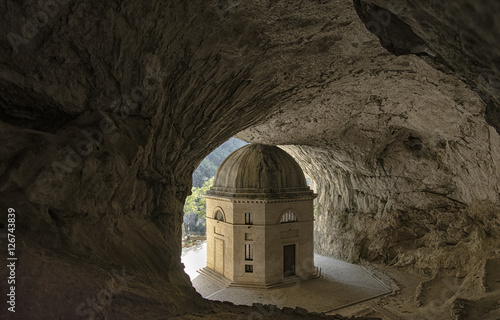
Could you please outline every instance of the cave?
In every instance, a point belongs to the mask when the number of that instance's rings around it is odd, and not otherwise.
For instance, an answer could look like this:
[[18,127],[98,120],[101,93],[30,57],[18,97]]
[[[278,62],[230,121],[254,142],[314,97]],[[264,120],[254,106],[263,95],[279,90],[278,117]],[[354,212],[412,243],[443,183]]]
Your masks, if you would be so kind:
[[205,300],[193,288],[180,260],[183,204],[191,189],[191,175],[203,158],[229,138],[236,137],[247,142],[278,146],[289,153],[301,166],[318,196],[315,203],[315,252],[365,266],[393,287],[392,295],[365,303],[330,318],[427,319],[500,319],[500,135],[500,5],[499,1],[375,0],[287,0],[141,1],[2,0],[0,25],[4,35],[0,41],[0,202],[1,206],[0,241],[4,266],[0,267],[1,293],[7,300],[0,304],[2,319],[317,319],[326,315],[256,305],[251,307]]

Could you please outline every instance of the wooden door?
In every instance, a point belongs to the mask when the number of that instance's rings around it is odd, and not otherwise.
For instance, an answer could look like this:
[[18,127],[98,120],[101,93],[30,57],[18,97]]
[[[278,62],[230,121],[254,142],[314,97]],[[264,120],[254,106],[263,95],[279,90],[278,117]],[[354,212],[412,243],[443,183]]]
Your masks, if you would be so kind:
[[222,275],[224,275],[224,241],[220,239],[215,239],[214,238],[215,242],[214,248],[215,252],[214,256],[215,260],[215,271],[221,274]]
[[284,246],[284,277],[287,277],[295,275],[295,254],[296,248],[295,244],[291,245],[288,245]]

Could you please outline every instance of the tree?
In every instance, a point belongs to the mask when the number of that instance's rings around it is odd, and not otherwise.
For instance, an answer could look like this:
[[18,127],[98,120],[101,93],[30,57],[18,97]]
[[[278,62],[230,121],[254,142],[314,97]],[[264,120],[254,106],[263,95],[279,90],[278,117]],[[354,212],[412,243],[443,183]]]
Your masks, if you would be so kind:
[[192,194],[186,198],[186,202],[184,208],[184,214],[197,214],[201,218],[205,218],[206,204],[206,200],[203,195],[213,186],[214,176],[212,178],[206,181],[201,188],[192,187]]
[[206,200],[203,195],[208,191],[213,184],[214,177],[205,182],[201,188],[192,187],[192,194],[186,198],[184,209],[184,221],[185,229],[187,234],[192,233],[204,233],[206,228],[205,226],[206,222]]

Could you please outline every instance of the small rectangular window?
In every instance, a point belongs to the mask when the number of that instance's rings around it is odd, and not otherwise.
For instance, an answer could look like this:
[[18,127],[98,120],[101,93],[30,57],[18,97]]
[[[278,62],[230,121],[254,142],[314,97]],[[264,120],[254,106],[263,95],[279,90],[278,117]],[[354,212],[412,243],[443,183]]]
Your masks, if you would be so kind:
[[253,221],[252,214],[250,213],[245,213],[245,224],[248,225],[253,225]]
[[253,273],[253,265],[245,265],[245,272],[248,273]]
[[251,244],[245,244],[245,260],[250,261],[254,260],[253,259],[253,248]]

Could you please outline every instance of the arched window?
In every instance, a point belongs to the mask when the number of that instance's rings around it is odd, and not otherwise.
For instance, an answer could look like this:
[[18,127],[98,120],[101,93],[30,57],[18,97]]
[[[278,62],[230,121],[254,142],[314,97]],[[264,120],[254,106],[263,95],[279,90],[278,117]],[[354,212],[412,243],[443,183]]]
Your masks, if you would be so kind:
[[215,212],[214,219],[221,221],[224,221],[224,217],[223,212],[219,209]]
[[297,222],[297,217],[295,213],[289,210],[290,211],[287,211],[281,216],[280,223],[284,223]]

